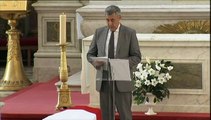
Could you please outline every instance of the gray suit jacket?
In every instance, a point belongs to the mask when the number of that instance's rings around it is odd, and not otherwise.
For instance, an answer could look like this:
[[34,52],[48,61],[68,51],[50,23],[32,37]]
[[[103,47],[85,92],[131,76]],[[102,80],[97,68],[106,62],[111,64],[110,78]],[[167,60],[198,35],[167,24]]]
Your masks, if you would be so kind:
[[[129,61],[129,65],[131,73],[131,78],[132,76],[132,70],[141,60],[141,55],[136,34],[136,31],[130,28],[123,25],[121,25],[119,31],[118,44],[117,42],[116,54],[115,58],[118,59],[128,59]],[[103,27],[96,30],[91,44],[89,50],[87,54],[87,60],[92,64],[93,59],[92,61],[91,57],[102,57],[106,55],[105,49],[106,45],[107,36],[109,29],[107,26],[105,27]],[[132,81],[116,81],[116,83],[117,87],[120,92],[125,92],[132,91],[134,88]],[[97,71],[96,80],[96,90],[99,91],[100,91],[102,83],[102,80],[108,79],[104,77],[108,77],[105,72],[106,71],[99,70]]]

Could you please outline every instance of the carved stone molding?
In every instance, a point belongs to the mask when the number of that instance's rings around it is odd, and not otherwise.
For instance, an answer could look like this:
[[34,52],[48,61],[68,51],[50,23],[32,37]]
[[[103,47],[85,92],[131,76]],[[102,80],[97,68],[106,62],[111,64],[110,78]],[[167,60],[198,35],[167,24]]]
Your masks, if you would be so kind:
[[[180,21],[193,20],[207,20],[207,22],[210,18],[210,12],[209,8],[211,8],[207,5],[142,5],[136,4],[138,5],[119,5],[122,11],[122,19],[121,21],[123,24],[135,29],[137,33],[153,33],[156,28],[161,25],[168,24],[174,24]],[[106,25],[104,14],[104,10],[107,5],[88,5],[80,8],[75,11],[81,16],[82,20],[80,26],[80,31],[84,37],[87,37],[93,34],[96,28]]]

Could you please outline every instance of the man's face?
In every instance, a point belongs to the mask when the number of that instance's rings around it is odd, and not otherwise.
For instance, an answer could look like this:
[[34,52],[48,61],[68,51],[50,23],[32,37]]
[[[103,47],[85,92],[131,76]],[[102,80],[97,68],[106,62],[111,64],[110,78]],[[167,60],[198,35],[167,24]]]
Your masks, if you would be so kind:
[[109,28],[111,31],[115,31],[117,29],[121,19],[121,16],[119,15],[117,15],[114,13],[111,15],[106,16],[106,18],[107,24]]

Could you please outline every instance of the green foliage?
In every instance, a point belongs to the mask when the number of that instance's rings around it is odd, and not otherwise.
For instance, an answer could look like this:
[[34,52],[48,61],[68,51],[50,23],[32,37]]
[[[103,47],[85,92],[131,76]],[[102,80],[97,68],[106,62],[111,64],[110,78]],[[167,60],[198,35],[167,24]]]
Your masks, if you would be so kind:
[[133,74],[133,81],[135,86],[135,90],[133,92],[134,99],[135,103],[139,105],[146,101],[149,101],[149,99],[147,95],[147,93],[150,93],[155,96],[154,101],[155,102],[160,102],[165,98],[169,98],[170,92],[167,87],[167,81],[171,79],[171,77],[169,73],[173,68],[173,66],[170,61],[160,60],[162,61],[157,60],[152,62],[151,63],[148,59],[147,63],[139,63],[136,70]]

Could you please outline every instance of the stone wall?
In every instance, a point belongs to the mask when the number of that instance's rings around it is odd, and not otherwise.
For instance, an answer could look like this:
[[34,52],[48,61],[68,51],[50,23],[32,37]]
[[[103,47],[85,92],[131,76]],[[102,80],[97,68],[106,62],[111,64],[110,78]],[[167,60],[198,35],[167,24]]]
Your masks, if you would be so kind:
[[[178,24],[181,25],[179,22],[188,22],[188,24],[195,26],[199,26],[205,23],[209,23],[209,19],[210,15],[208,0],[201,0],[199,1],[193,0],[131,0],[133,1],[125,0],[104,1],[102,0],[71,0],[57,1],[59,0],[45,1],[39,0],[32,5],[37,12],[38,30],[38,51],[34,55],[34,81],[45,81],[49,80],[54,76],[58,76],[58,69],[60,61],[60,48],[58,47],[59,39],[59,25],[59,15],[64,11],[67,15],[67,40],[68,44],[67,55],[67,60],[71,70],[71,74],[76,73],[81,70],[82,63],[81,62],[81,40],[84,38],[93,34],[96,28],[106,25],[106,22],[104,18],[104,11],[105,7],[111,4],[115,4],[119,6],[122,10],[122,23],[135,29],[139,33],[154,33],[156,30],[160,32],[165,31],[164,33],[173,32],[171,31],[166,31],[162,29],[158,29],[158,27],[167,25],[174,26]],[[182,27],[186,27],[186,23],[182,23]],[[209,27],[203,26],[204,29]]]
[[[121,23],[135,29],[138,33],[151,33],[155,32],[157,28],[161,25],[165,25],[167,24],[171,25],[176,24],[179,22],[190,22],[194,20],[195,21],[209,21],[209,15],[210,17],[209,9],[209,5],[177,5],[173,4],[167,5],[139,5],[141,4],[133,5],[121,5],[116,4],[121,8],[122,12],[122,18]],[[105,5],[88,5],[77,9],[77,13],[81,16],[82,19],[80,23],[80,31],[82,34],[84,38],[93,34],[96,28],[107,25],[106,24],[104,13],[104,9],[109,5],[103,4]]]

